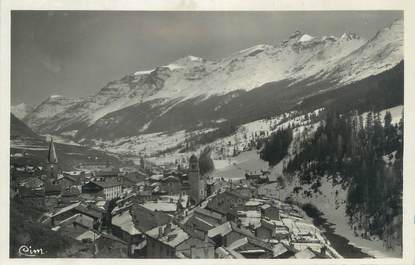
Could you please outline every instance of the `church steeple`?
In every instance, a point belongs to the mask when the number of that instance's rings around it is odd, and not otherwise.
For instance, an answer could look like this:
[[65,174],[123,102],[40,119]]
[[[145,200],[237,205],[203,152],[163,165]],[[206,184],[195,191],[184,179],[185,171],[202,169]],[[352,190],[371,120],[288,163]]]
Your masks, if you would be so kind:
[[58,159],[56,153],[53,141],[53,138],[51,137],[49,146],[48,157],[48,163],[52,164],[56,164],[58,163]]

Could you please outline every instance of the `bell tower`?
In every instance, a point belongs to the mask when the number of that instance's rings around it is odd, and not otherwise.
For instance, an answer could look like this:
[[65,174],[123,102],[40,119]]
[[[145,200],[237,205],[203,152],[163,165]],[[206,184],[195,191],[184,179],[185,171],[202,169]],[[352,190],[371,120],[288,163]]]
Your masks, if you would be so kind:
[[190,192],[189,192],[191,203],[192,201],[195,205],[196,204],[200,201],[200,175],[198,159],[194,154],[190,157],[189,162],[188,178],[189,180]]
[[57,180],[58,172],[59,172],[58,165],[58,158],[56,154],[55,146],[54,145],[53,139],[51,136],[50,140],[48,153],[47,160],[47,175],[50,181],[51,180],[53,181]]

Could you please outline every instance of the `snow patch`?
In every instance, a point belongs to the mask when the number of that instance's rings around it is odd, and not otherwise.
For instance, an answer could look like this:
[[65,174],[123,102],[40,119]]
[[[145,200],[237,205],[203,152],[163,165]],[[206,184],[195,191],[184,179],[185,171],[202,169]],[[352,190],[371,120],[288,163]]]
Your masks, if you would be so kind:
[[149,74],[155,70],[156,69],[150,69],[152,70],[148,70],[138,71],[133,74],[135,75],[142,75]]
[[300,42],[306,42],[310,41],[314,39],[314,37],[307,34],[303,34],[299,40],[297,41]]

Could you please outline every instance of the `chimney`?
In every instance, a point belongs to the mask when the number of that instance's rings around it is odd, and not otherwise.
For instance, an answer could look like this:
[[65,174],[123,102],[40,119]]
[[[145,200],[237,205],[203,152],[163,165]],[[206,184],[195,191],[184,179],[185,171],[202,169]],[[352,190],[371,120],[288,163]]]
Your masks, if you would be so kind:
[[158,238],[159,238],[163,236],[163,228],[164,227],[160,226],[158,228],[159,232],[158,230]]
[[167,223],[169,224],[166,224],[166,226],[164,230],[164,235],[165,235],[171,232],[172,231],[172,227],[171,223]]
[[326,246],[324,246],[326,245],[322,246],[320,251],[321,253],[321,255],[326,255]]

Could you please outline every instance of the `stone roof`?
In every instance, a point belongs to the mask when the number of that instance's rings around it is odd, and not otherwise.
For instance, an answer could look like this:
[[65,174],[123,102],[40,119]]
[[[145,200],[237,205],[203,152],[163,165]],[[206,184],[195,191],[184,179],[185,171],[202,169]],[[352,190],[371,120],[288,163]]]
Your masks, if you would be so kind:
[[125,211],[123,212],[114,216],[113,217],[111,221],[112,225],[119,227],[121,229],[131,235],[137,235],[142,234],[141,231],[136,228],[132,219],[132,217],[129,211]]
[[219,247],[215,250],[215,254],[216,254],[218,258],[223,259],[244,259],[245,257],[239,253],[233,250],[229,249],[225,247]]
[[222,215],[218,213],[199,207],[197,207],[194,210],[194,212],[196,215],[200,215],[207,216],[211,218],[216,219],[219,223],[222,219]]
[[177,205],[178,204],[174,203],[159,201],[155,202],[151,201],[148,201],[142,204],[141,205],[148,209],[152,211],[173,212],[177,211]]
[[90,183],[92,183],[103,188],[106,188],[118,186],[122,184],[123,183],[115,178],[109,178],[102,181],[90,181]]
[[161,178],[161,182],[180,182],[179,178],[176,177],[172,175],[166,177],[162,179]]
[[[146,232],[146,235],[167,245],[173,247],[175,247],[189,238],[189,235],[179,227],[176,225],[170,223],[165,225],[156,227]],[[170,230],[169,228],[170,225]]]
[[24,180],[19,181],[19,186],[22,186],[28,188],[39,188],[44,186],[44,182],[38,178],[36,177],[30,177],[26,178],[22,179]]
[[234,231],[241,234],[246,236],[253,237],[254,235],[248,230],[242,228],[236,227],[238,226],[234,223],[229,221],[216,227],[208,231],[208,235],[211,239],[212,238],[219,235],[224,236],[225,236],[231,232]]
[[157,226],[163,225],[169,222],[172,218],[167,214],[163,212],[157,212],[150,210],[147,208],[141,205],[137,204],[134,204],[130,210],[135,226],[140,230],[145,232]]

